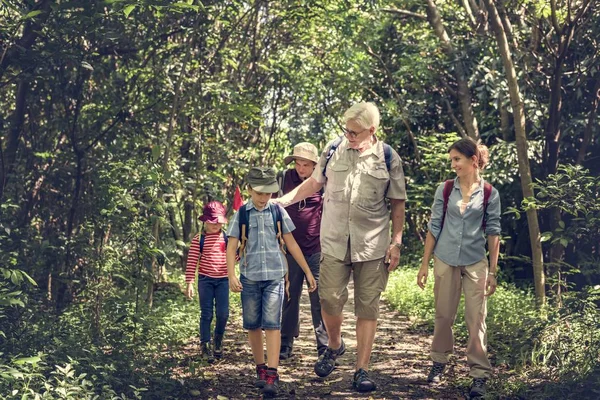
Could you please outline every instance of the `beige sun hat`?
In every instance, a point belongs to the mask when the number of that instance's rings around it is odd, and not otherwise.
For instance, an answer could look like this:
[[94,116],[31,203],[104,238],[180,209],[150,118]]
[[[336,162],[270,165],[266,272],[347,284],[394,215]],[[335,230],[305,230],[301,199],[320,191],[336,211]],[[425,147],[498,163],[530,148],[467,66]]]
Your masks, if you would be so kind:
[[284,158],[284,162],[286,165],[290,163],[297,158],[303,159],[317,163],[318,161],[318,151],[316,147],[312,144],[307,142],[301,142],[294,146],[293,154],[288,156]]

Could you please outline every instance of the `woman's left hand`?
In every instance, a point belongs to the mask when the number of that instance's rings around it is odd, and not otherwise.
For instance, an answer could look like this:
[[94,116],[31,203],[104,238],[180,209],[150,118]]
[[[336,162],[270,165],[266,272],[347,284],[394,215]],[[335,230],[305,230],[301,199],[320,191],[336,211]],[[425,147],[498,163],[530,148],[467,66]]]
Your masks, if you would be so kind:
[[494,275],[488,275],[486,283],[486,296],[490,296],[493,295],[496,290],[497,284],[496,276]]

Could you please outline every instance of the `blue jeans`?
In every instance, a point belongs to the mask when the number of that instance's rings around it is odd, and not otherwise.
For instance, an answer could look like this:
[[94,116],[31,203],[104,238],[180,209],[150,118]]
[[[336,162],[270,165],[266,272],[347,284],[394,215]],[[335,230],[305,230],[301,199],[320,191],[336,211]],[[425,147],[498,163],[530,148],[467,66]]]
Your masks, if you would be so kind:
[[198,275],[198,289],[201,315],[200,318],[200,338],[201,342],[210,342],[211,334],[210,329],[213,318],[213,310],[216,309],[215,335],[222,335],[224,334],[229,315],[229,283],[228,278],[214,278],[203,275]]
[[258,281],[251,281],[241,274],[240,281],[243,287],[241,294],[243,321],[243,328],[247,330],[255,330],[261,328],[265,330],[279,330],[281,326],[281,313],[284,296],[285,282],[284,278],[276,280]]

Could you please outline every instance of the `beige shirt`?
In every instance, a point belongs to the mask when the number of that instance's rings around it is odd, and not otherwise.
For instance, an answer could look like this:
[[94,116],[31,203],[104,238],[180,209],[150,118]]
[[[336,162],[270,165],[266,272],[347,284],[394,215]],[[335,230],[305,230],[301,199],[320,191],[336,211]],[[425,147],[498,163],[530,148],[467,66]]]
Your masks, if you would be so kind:
[[326,158],[333,141],[327,144],[312,175],[317,182],[325,184],[324,201],[321,228],[321,251],[342,261],[345,257],[349,241],[352,262],[361,262],[374,260],[384,257],[390,243],[390,212],[384,198],[406,200],[405,180],[400,157],[393,149],[389,174],[386,166],[382,142],[378,140],[371,148],[361,153],[357,150],[348,148],[348,141],[344,138],[328,163],[325,177],[323,174]]

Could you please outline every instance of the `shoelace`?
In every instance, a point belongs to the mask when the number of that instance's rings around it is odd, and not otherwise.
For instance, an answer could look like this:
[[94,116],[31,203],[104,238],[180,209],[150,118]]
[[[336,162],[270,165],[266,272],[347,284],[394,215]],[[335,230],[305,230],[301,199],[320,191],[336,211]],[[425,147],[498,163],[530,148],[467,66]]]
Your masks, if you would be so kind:
[[358,370],[356,374],[357,375],[355,380],[359,383],[367,379],[369,379],[368,374],[365,370],[361,369]]

